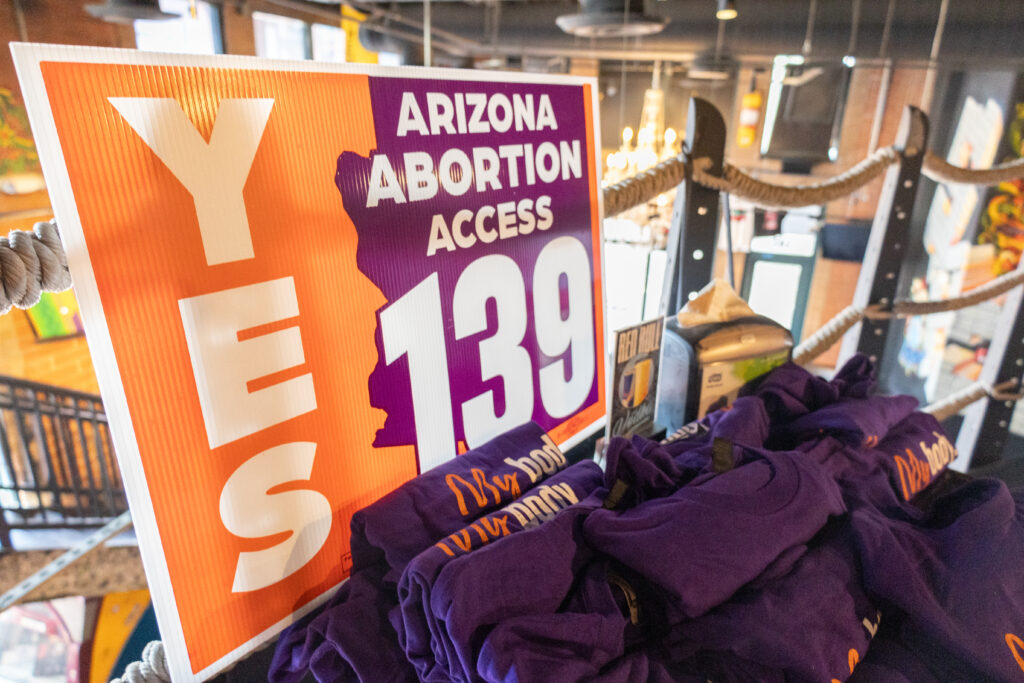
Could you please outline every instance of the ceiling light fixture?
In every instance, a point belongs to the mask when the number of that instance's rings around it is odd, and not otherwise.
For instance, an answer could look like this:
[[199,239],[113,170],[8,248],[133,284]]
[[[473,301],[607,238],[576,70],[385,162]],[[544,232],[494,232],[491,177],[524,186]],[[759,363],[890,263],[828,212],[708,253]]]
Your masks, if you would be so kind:
[[734,0],[718,0],[718,8],[716,12],[716,18],[725,21],[731,20],[737,17],[738,15]]
[[556,24],[563,32],[586,38],[624,38],[651,35],[662,31],[669,22],[668,18],[649,15],[645,14],[642,0],[579,0],[582,11],[576,14],[563,15],[556,18]]
[[85,4],[85,10],[94,17],[112,23],[130,24],[136,20],[167,20],[181,18],[178,14],[161,11],[158,0],[107,0],[101,4]]

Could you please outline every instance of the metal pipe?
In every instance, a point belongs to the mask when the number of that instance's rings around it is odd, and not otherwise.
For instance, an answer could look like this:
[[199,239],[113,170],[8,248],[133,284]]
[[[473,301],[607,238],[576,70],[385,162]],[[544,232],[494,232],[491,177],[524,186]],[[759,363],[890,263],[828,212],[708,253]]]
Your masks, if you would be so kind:
[[[370,19],[387,19],[418,31],[424,29],[424,23],[413,18],[409,17],[398,11],[385,10],[371,4],[359,2],[355,0],[348,0],[341,5],[350,7],[364,14],[368,14]],[[336,13],[326,11],[305,3],[301,3],[294,0],[265,0],[263,1],[299,12],[327,18],[336,23],[337,17]],[[455,33],[432,27],[432,33],[435,44],[438,38],[445,39],[451,44],[457,44],[467,46],[483,46],[480,42]],[[352,18],[353,21],[362,22],[367,20]]]
[[946,22],[949,0],[942,0],[929,60],[929,67],[925,75],[921,101],[921,109],[927,113],[933,98],[937,71],[937,61]]
[[807,25],[801,53],[806,56],[811,53],[813,41],[813,33],[816,15],[817,0],[810,0],[810,4]]
[[499,38],[501,16],[502,0],[494,0],[490,4],[492,17],[491,20],[491,31],[489,43],[492,47],[498,44]]
[[884,119],[892,73],[891,61],[887,61],[883,68],[878,93],[870,137],[868,154],[872,154],[877,150],[882,124]]
[[28,42],[29,39],[21,0],[13,0],[13,4],[16,24],[18,29],[19,37],[22,42]]
[[885,58],[887,54],[891,31],[894,15],[896,0],[889,0],[888,6],[881,39],[879,54],[879,58]]
[[721,194],[724,205],[726,236],[727,256],[726,270],[729,283],[733,291],[738,293],[736,283],[734,260],[734,252],[732,230],[732,221],[730,203],[730,195],[727,191]]
[[727,21],[725,20],[719,20],[715,51],[715,56],[714,58],[716,62],[719,60],[724,43],[725,29]]
[[852,57],[855,53],[860,19],[862,0],[853,0],[852,5],[851,28],[850,37],[846,54]]
[[[393,36],[419,45],[423,45],[424,38],[422,34],[416,33],[412,31],[374,22],[367,24],[374,31],[387,35]],[[453,56],[466,57],[476,54],[476,50],[461,46],[449,44],[445,41],[441,41],[435,36],[433,39],[433,47]]]
[[431,0],[424,0],[423,7],[424,18],[423,25],[424,66],[428,67],[432,66],[431,24]]

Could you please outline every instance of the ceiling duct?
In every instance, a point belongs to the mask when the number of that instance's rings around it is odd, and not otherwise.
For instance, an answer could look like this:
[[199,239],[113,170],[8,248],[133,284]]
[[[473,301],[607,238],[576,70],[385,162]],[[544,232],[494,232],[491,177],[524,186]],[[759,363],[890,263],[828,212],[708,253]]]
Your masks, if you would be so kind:
[[94,17],[112,23],[130,24],[136,20],[161,20],[178,19],[179,15],[162,11],[157,0],[107,0],[101,4],[90,4],[85,6],[86,11]]
[[558,16],[555,23],[562,31],[576,36],[590,38],[616,38],[646,36],[661,32],[670,21],[666,18],[643,14],[643,0],[580,0],[581,13]]

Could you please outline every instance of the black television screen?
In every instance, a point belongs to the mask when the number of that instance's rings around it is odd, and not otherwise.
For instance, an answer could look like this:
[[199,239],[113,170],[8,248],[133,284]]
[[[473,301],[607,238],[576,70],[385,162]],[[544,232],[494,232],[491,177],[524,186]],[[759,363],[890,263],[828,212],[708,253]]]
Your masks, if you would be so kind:
[[762,135],[761,152],[764,157],[778,159],[798,167],[826,161],[834,161],[837,153],[839,131],[849,83],[851,68],[844,63],[822,63],[804,62],[798,57],[777,57],[773,68],[772,80],[766,105],[765,124]]

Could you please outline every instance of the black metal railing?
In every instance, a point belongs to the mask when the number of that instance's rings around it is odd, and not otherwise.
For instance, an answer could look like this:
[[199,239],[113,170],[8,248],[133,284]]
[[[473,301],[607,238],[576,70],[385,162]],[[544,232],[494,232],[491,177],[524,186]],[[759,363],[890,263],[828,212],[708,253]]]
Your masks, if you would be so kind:
[[127,509],[124,487],[115,456],[103,404],[99,396],[0,375],[0,550],[12,549],[11,530],[56,529],[86,529],[100,526]]

